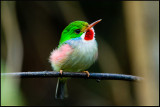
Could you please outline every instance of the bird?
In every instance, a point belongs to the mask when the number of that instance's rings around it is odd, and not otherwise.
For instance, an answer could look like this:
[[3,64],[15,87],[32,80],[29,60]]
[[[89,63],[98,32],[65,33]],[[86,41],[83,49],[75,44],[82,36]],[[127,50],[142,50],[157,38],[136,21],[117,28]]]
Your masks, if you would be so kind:
[[[63,71],[72,72],[83,72],[87,74],[87,77],[89,77],[89,72],[84,70],[88,69],[97,59],[98,57],[98,46],[97,42],[95,38],[95,32],[93,27],[103,19],[100,19],[90,24],[84,21],[79,21],[79,20],[71,22],[62,32],[58,47],[56,48],[50,53],[49,60],[54,71],[60,72],[61,76],[63,72]],[[63,99],[68,97],[67,84],[68,77],[59,77],[57,83],[55,95],[55,99]]]

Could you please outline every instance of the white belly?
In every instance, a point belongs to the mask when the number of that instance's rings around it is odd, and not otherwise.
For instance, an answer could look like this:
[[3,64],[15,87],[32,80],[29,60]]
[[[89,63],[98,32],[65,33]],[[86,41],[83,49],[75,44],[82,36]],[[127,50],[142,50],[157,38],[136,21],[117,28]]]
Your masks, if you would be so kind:
[[61,67],[62,70],[72,72],[76,72],[83,71],[89,68],[95,61],[97,59],[98,53],[97,43],[96,40],[89,41],[75,40],[71,40],[67,42],[68,44],[72,46],[74,50],[73,52]]

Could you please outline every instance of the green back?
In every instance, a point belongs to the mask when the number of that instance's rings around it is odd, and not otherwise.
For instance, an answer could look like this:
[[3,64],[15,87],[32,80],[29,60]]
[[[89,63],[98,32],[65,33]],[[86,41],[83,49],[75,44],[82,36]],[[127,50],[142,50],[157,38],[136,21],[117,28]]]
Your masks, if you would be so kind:
[[[76,38],[81,36],[84,32],[83,32],[85,28],[87,28],[89,24],[87,22],[81,21],[75,21],[71,23],[63,30],[63,31],[61,35],[61,39],[60,40],[58,48],[59,47],[64,43],[64,42],[73,38]],[[80,33],[78,35],[75,31],[76,29],[80,29]]]

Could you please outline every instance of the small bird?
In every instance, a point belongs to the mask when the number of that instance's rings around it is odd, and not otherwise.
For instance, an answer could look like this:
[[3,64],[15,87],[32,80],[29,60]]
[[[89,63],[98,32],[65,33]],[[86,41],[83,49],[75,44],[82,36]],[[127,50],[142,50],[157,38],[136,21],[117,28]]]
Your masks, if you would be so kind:
[[[101,19],[89,24],[84,21],[75,21],[69,24],[63,31],[61,35],[61,38],[59,43],[58,48],[54,49],[51,53],[49,58],[49,62],[51,63],[52,68],[56,71],[60,72],[62,74],[63,71],[74,72],[85,72],[89,78],[89,72],[84,70],[88,69],[96,60],[98,56],[98,48],[97,43],[95,39],[95,32],[93,28],[95,25],[101,21]],[[58,80],[56,88],[55,98],[58,99],[63,99],[68,96],[67,91],[67,87],[66,83],[68,78],[64,77],[62,78],[58,78]]]

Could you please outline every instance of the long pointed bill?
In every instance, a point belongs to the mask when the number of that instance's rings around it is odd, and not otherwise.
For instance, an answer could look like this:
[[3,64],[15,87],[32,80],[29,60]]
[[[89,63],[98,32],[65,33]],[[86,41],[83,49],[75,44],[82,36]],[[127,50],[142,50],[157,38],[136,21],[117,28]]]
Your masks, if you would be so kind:
[[100,19],[90,24],[86,29],[86,31],[91,28],[93,27],[103,19]]

